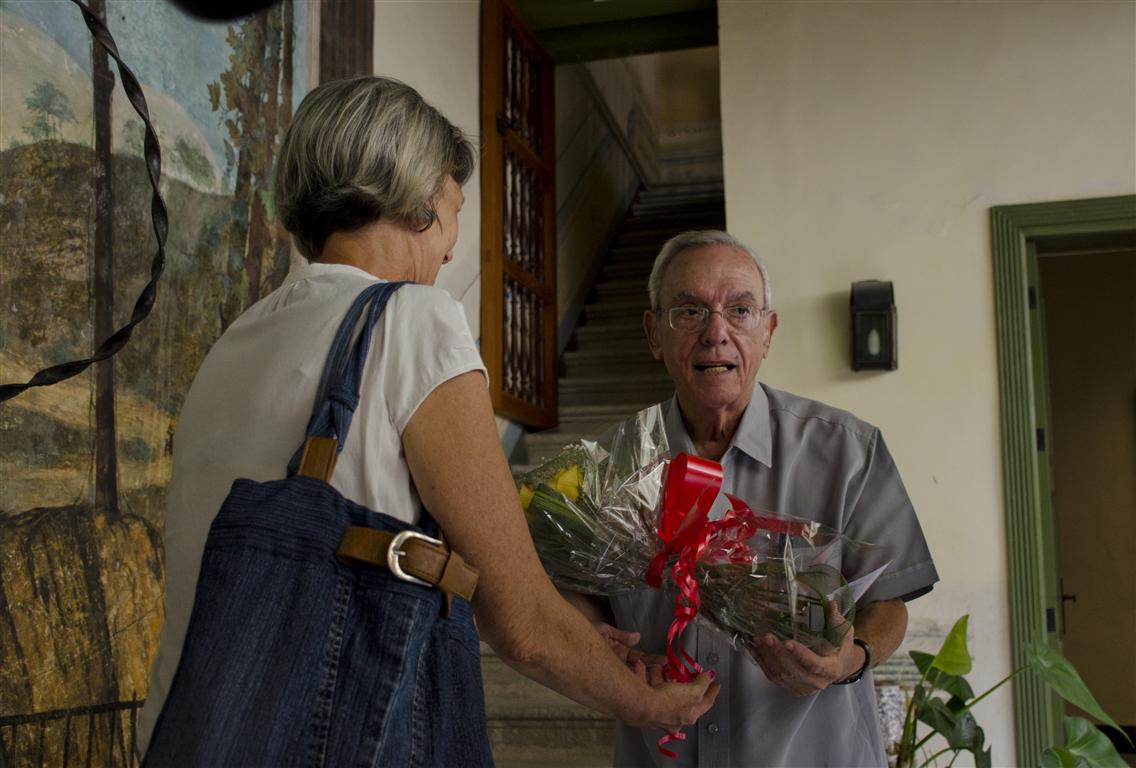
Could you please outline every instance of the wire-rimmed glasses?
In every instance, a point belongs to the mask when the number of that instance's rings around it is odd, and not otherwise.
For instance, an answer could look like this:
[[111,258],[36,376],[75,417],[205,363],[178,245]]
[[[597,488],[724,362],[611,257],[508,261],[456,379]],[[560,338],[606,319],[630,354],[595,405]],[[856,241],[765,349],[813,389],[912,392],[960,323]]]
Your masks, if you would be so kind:
[[756,329],[765,315],[769,312],[771,308],[759,308],[750,304],[742,303],[728,306],[718,311],[705,306],[695,305],[681,305],[665,310],[670,327],[674,330],[691,333],[701,332],[708,326],[711,315],[718,314],[732,327],[740,331],[752,331]]

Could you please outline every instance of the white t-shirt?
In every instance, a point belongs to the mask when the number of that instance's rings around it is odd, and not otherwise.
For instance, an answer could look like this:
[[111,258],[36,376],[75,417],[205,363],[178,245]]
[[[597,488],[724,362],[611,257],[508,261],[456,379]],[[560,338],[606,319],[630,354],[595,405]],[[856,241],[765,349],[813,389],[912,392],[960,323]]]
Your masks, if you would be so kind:
[[[334,336],[351,303],[365,287],[379,281],[367,272],[346,265],[308,264],[290,274],[282,286],[243,313],[211,348],[194,380],[181,411],[174,438],[174,460],[165,525],[166,594],[165,622],[138,728],[138,749],[144,754],[178,664],[189,621],[201,559],[209,528],[234,479],[275,480],[285,478],[288,461],[303,441],[323,367]],[[375,328],[363,375],[359,404],[330,483],[349,499],[401,520],[417,524],[422,510],[402,449],[402,432],[420,404],[441,383],[475,369],[487,375],[460,305],[440,288],[406,284],[393,295]]]

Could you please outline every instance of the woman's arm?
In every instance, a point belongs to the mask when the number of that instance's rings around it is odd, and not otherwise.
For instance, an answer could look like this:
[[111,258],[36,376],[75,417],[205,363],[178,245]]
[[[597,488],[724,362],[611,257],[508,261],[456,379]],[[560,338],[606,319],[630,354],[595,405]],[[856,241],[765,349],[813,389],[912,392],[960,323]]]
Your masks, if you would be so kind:
[[425,400],[411,418],[402,436],[409,468],[422,502],[442,527],[455,550],[481,573],[473,605],[480,633],[506,663],[539,682],[583,704],[633,725],[672,728],[691,723],[711,706],[719,688],[705,674],[691,685],[662,684],[650,688],[622,663],[581,613],[564,601],[543,572],[527,529],[512,478],[500,444],[482,374],[470,371],[441,384]]

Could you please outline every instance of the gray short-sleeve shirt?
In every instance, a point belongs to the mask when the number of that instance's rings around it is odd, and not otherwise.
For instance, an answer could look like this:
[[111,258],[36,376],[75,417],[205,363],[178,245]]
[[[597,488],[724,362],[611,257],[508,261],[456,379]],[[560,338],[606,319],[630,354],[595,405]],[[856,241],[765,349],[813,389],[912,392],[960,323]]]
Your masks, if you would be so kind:
[[[915,512],[879,430],[844,411],[759,384],[723,459],[724,489],[754,506],[816,520],[856,539],[884,545],[870,555],[892,563],[863,597],[860,604],[896,598],[912,599],[930,590],[938,577]],[[870,671],[858,684],[831,687],[813,696],[796,698],[768,681],[758,666],[730,645],[728,639],[696,622],[685,631],[681,642],[704,668],[714,670],[723,687],[713,708],[686,732],[686,740],[669,742],[678,759],[668,760],[656,749],[662,731],[619,726],[615,756],[616,766],[683,766],[749,768],[760,766],[886,766],[876,711],[875,693]],[[661,654],[674,608],[674,594],[645,588],[613,596],[611,603],[619,627],[642,632],[644,650]],[[664,405],[671,453],[694,451],[674,398]],[[843,568],[850,576],[868,571],[874,564],[844,560]]]

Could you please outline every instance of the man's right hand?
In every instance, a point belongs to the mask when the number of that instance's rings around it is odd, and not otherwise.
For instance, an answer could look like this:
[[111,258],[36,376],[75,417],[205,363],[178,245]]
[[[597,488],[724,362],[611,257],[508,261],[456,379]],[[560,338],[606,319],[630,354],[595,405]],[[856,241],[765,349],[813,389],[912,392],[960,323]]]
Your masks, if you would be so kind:
[[652,695],[646,698],[644,715],[635,722],[627,721],[628,725],[652,728],[659,728],[672,731],[694,723],[697,719],[711,708],[720,690],[720,684],[714,681],[709,673],[703,673],[692,682],[687,684],[656,682],[651,685]]

